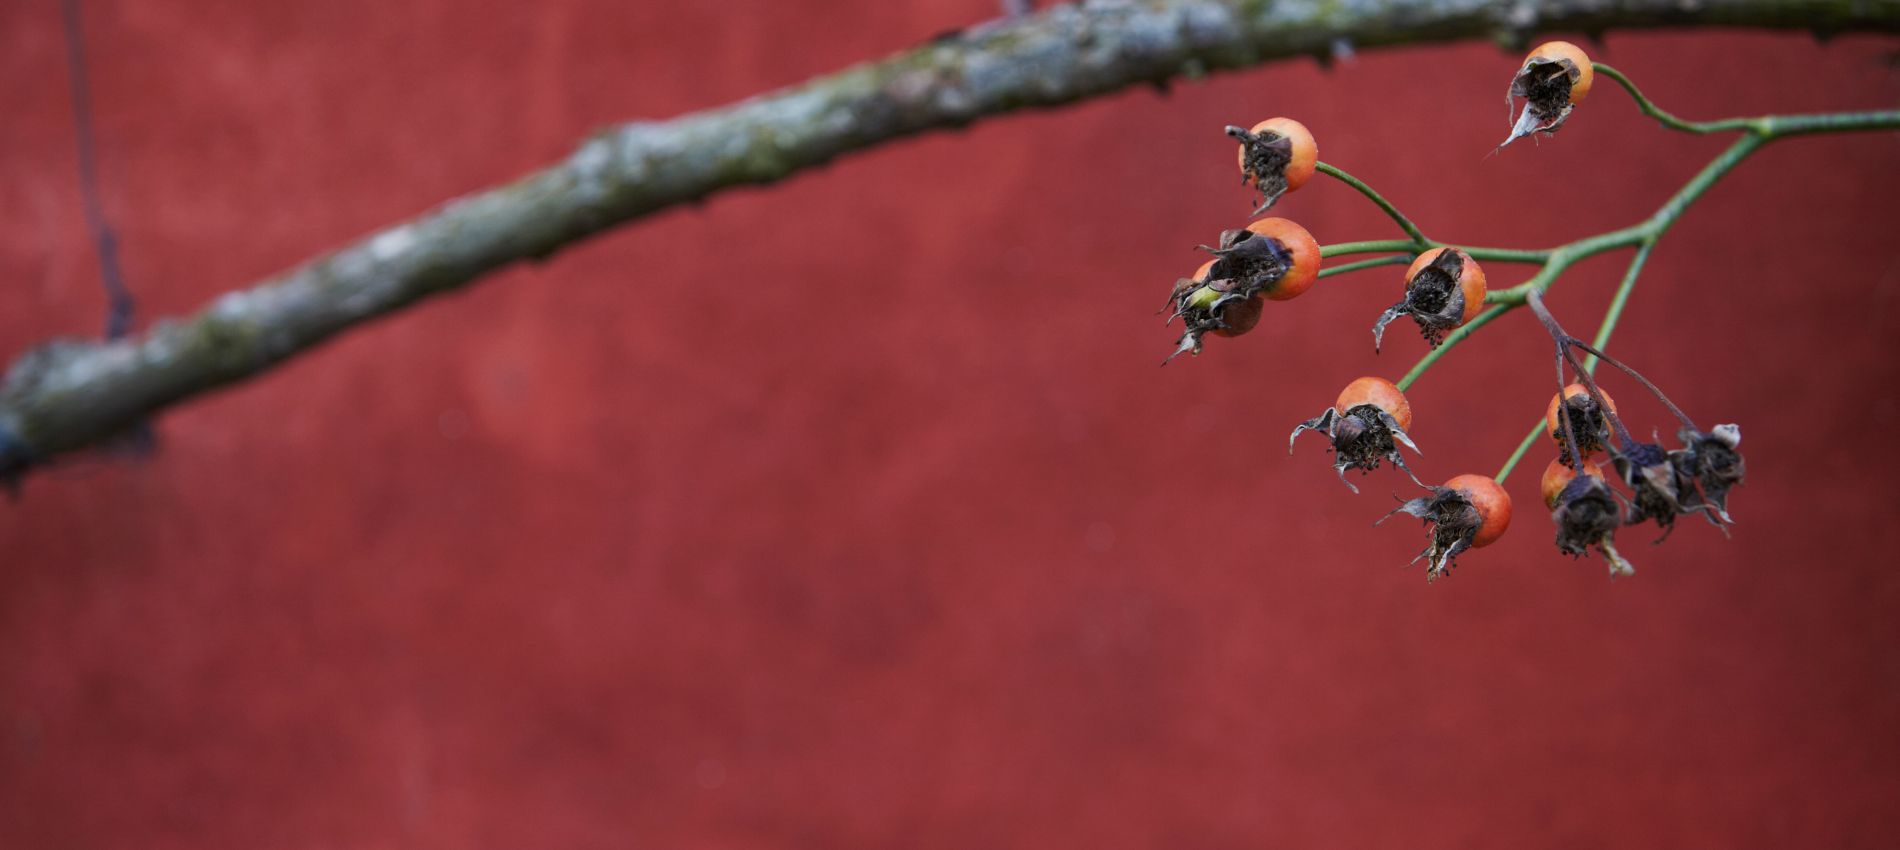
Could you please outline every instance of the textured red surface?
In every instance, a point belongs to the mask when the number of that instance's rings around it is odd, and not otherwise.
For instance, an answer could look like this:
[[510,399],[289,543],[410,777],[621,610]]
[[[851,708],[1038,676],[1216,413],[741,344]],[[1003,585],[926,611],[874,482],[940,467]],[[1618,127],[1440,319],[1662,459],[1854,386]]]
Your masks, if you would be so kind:
[[[1709,195],[1658,250],[1615,345],[1704,420],[1743,422],[1751,472],[1733,541],[1693,524],[1656,550],[1631,533],[1634,581],[1555,555],[1535,503],[1539,457],[1509,483],[1520,509],[1514,532],[1433,587],[1406,563],[1423,539],[1409,520],[1371,529],[1400,480],[1382,472],[1356,498],[1337,485],[1317,440],[1287,458],[1282,438],[1359,373],[1400,374],[1422,348],[1407,331],[1375,358],[1366,328],[1397,291],[1393,268],[1329,280],[1198,359],[1155,369],[1173,338],[1150,313],[1195,251],[1248,210],[1220,126],[1284,112],[1314,128],[1324,156],[1383,188],[1443,239],[1538,246],[1637,220],[1725,143],[1662,133],[1605,84],[1560,139],[1485,156],[1507,126],[1501,96],[1515,57],[1479,45],[1375,52],[1330,74],[1302,61],[892,145],[785,183],[669,213],[354,334],[265,378],[165,416],[151,461],[79,463],[37,478],[0,512],[0,847],[619,847],[1892,846],[1900,836],[1900,582],[1884,435],[1896,426],[1899,146],[1894,135],[1792,141],[1767,150]],[[893,50],[990,14],[992,2],[547,2],[473,11],[464,3],[88,3],[106,201],[145,318],[178,312],[363,233],[559,156],[594,126],[714,105]],[[98,326],[102,303],[81,217],[55,3],[0,5],[0,355]],[[1597,51],[1684,115],[1891,105],[1900,94],[1887,40],[1734,34],[1616,35]],[[1547,347],[1527,314],[1499,323],[1428,376],[1412,394],[1427,477],[1494,470],[1549,398]],[[1330,242],[1390,232],[1365,201],[1322,179],[1278,207]],[[1576,268],[1551,299],[1578,331],[1592,327],[1622,266],[1606,257]],[[1637,421],[1663,423],[1635,390],[1611,384]]]

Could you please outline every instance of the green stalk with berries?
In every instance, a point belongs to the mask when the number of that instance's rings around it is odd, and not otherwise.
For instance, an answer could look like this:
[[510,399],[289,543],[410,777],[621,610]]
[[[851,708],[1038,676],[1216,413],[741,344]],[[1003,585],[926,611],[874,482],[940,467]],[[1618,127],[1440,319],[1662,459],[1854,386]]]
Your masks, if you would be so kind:
[[[1430,348],[1397,382],[1369,375],[1352,381],[1330,408],[1294,428],[1293,439],[1310,430],[1329,439],[1341,481],[1349,469],[1367,473],[1389,462],[1427,493],[1393,510],[1424,520],[1429,541],[1417,560],[1427,560],[1427,581],[1449,574],[1459,555],[1497,540],[1510,525],[1511,501],[1501,485],[1535,444],[1546,440],[1557,453],[1544,472],[1541,490],[1555,525],[1558,550],[1577,556],[1594,549],[1606,560],[1612,577],[1635,571],[1615,545],[1615,531],[1630,525],[1653,522],[1667,538],[1679,517],[1699,516],[1728,533],[1728,492],[1744,478],[1739,426],[1725,423],[1704,433],[1647,378],[1604,352],[1653,249],[1684,212],[1736,166],[1771,142],[1802,135],[1900,129],[1900,110],[1764,116],[1689,122],[1654,105],[1621,71],[1591,61],[1577,45],[1555,40],[1536,47],[1520,65],[1509,87],[1513,105],[1523,102],[1500,148],[1526,136],[1556,134],[1602,75],[1625,89],[1641,111],[1669,129],[1692,134],[1737,133],[1739,137],[1651,215],[1629,226],[1542,250],[1449,244],[1433,239],[1383,194],[1339,167],[1318,160],[1316,141],[1305,127],[1290,118],[1273,118],[1248,128],[1225,128],[1240,144],[1239,169],[1261,198],[1256,216],[1321,173],[1364,195],[1390,218],[1405,238],[1316,245],[1303,228],[1283,218],[1267,218],[1223,234],[1210,262],[1174,285],[1168,306],[1187,325],[1174,354],[1200,352],[1204,335],[1240,336],[1259,324],[1267,301],[1299,296],[1317,279],[1388,266],[1407,265],[1405,293],[1372,326],[1376,351],[1388,324],[1409,317]],[[1492,477],[1467,473],[1430,487],[1414,474],[1399,448],[1418,450],[1407,434],[1414,413],[1406,395],[1436,362],[1481,328],[1520,307],[1529,307],[1552,337],[1558,389],[1545,413]],[[1596,332],[1589,341],[1567,335],[1541,299],[1567,269],[1585,258],[1629,248],[1633,257]],[[1662,401],[1679,421],[1677,449],[1636,440],[1595,378],[1597,364],[1608,363]],[[1532,265],[1531,276],[1508,288],[1490,289],[1482,263]],[[1321,269],[1326,259],[1374,255]]]

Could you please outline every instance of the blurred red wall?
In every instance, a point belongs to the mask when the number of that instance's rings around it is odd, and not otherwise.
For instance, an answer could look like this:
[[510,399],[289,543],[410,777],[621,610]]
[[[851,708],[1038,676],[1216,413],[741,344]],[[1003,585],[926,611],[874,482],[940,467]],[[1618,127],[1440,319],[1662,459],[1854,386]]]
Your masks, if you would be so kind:
[[[894,144],[783,183],[671,212],[353,334],[264,378],[165,415],[156,457],[67,463],[0,507],[0,847],[1888,847],[1900,839],[1900,590],[1890,498],[1900,330],[1900,136],[1790,140],[1761,153],[1693,210],[1659,248],[1614,344],[1703,422],[1742,422],[1751,478],[1735,498],[1735,539],[1693,522],[1655,549],[1645,527],[1624,535],[1640,574],[1611,584],[1600,561],[1559,557],[1535,502],[1541,451],[1509,483],[1520,510],[1511,534],[1432,587],[1407,563],[1424,539],[1411,520],[1370,527],[1406,487],[1382,471],[1355,497],[1337,484],[1318,439],[1287,457],[1282,438],[1358,374],[1399,375],[1423,349],[1408,330],[1375,357],[1366,330],[1398,290],[1394,268],[1336,278],[1271,311],[1259,331],[1158,371],[1173,338],[1151,312],[1206,241],[1249,211],[1221,125],[1289,113],[1316,130],[1324,156],[1382,188],[1441,239],[1540,246],[1637,221],[1727,142],[1664,133],[1605,84],[1559,138],[1486,156],[1507,128],[1502,94],[1517,57],[1479,44],[1372,52],[1329,72],[1299,61]],[[94,3],[86,3],[104,187],[143,320],[176,314],[374,229],[557,158],[595,127],[716,105],[893,51],[992,14],[994,2],[453,3]],[[102,297],[82,218],[57,5],[0,5],[0,356],[99,327]],[[1686,116],[1891,106],[1900,95],[1890,39],[1713,33],[1615,35],[1594,50]],[[1447,359],[1412,392],[1426,477],[1495,470],[1550,397],[1549,345],[1528,315],[1511,315]],[[1328,242],[1390,236],[1391,227],[1358,195],[1319,181],[1277,207]],[[1594,327],[1624,260],[1605,256],[1567,274],[1550,300],[1576,331]],[[1632,386],[1610,383],[1638,423],[1665,423]]]

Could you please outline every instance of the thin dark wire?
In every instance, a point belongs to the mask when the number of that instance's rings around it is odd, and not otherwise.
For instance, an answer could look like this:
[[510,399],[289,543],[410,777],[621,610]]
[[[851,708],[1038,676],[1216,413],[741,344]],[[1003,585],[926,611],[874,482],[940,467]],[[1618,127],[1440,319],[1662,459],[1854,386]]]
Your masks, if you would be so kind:
[[74,114],[79,172],[85,217],[95,243],[108,304],[104,333],[109,340],[125,336],[130,328],[135,306],[118,262],[116,237],[107,220],[99,196],[92,118],[92,110],[79,0],[60,0],[67,46],[68,73]]

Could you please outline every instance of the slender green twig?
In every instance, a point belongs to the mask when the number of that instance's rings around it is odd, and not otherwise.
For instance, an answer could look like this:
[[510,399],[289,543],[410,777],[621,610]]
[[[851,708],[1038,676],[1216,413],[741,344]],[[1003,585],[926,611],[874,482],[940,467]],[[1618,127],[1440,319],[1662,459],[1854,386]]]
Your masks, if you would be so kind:
[[1412,369],[1395,384],[1401,392],[1406,391],[1433,364],[1453,347],[1478,329],[1513,308],[1500,305],[1492,307],[1479,314],[1470,321],[1447,335],[1443,342],[1424,355]]
[[[1384,211],[1411,240],[1379,240],[1333,244],[1322,248],[1322,258],[1361,253],[1404,251],[1414,256],[1426,250],[1447,245],[1424,235],[1414,222],[1383,196],[1363,181],[1337,167],[1325,162],[1319,162],[1316,167],[1318,171],[1333,177],[1364,195]],[[1469,246],[1458,247],[1478,260],[1540,264],[1547,261],[1550,251]]]
[[1385,198],[1362,181],[1338,168],[1323,161],[1317,163],[1317,170],[1337,179],[1358,191],[1379,206],[1412,240],[1414,245],[1421,249],[1432,244],[1414,223]]
[[[1555,249],[1514,249],[1459,245],[1455,246],[1476,260],[1541,265],[1548,263]],[[1434,243],[1434,247],[1439,247],[1444,243]]]
[[1540,418],[1519,444],[1494,477],[1495,481],[1501,485],[1540,436],[1544,434],[1547,427],[1546,419]]
[[1554,250],[1522,249],[1459,245],[1430,241],[1422,247],[1415,243],[1403,240],[1370,240],[1336,243],[1322,246],[1320,255],[1324,258],[1365,253],[1405,252],[1409,257],[1437,247],[1455,247],[1476,259],[1491,262],[1500,262],[1542,265],[1548,261]]
[[[1642,270],[1654,248],[1657,240],[1653,238],[1642,243],[1632,258],[1624,277],[1615,293],[1591,345],[1600,349],[1606,347],[1619,321]],[[1593,372],[1598,359],[1593,355],[1585,360],[1585,370]]]
[[1747,129],[1751,119],[1733,118],[1708,122],[1695,122],[1682,119],[1658,107],[1651,101],[1621,72],[1603,63],[1593,63],[1595,72],[1616,82],[1624,88],[1644,114],[1656,119],[1666,127],[1690,133],[1701,134]]
[[1415,255],[1423,250],[1415,243],[1403,240],[1374,240],[1365,241],[1338,243],[1322,246],[1320,254],[1322,258],[1365,253],[1383,253],[1404,252]]
[[1317,276],[1323,278],[1360,270],[1391,265],[1407,264],[1414,258],[1409,254],[1394,255],[1359,261],[1322,269]]

